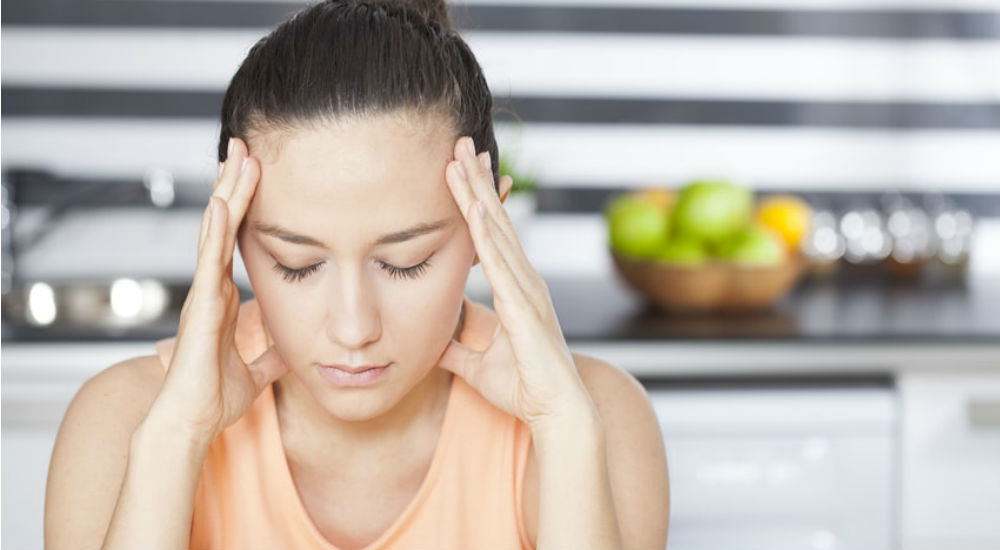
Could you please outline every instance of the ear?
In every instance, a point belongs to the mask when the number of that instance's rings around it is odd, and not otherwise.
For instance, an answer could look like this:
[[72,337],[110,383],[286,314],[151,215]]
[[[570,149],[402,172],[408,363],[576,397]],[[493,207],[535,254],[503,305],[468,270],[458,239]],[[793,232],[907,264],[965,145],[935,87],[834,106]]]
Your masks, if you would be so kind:
[[[512,189],[513,183],[511,176],[505,174],[500,177],[499,182],[499,198],[501,203],[504,203],[509,196]],[[472,266],[478,265],[479,261],[478,255],[475,255]]]

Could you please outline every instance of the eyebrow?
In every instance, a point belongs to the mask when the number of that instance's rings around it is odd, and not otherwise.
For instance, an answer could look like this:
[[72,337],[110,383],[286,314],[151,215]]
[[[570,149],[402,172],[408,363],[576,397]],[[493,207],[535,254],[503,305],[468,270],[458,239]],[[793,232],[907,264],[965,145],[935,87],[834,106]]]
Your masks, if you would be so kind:
[[[442,230],[450,224],[451,219],[444,219],[431,222],[424,222],[403,230],[383,235],[374,241],[370,246],[378,246],[404,242],[420,236]],[[256,231],[282,240],[294,244],[328,248],[324,243],[312,237],[295,233],[279,226],[255,221],[252,226]]]

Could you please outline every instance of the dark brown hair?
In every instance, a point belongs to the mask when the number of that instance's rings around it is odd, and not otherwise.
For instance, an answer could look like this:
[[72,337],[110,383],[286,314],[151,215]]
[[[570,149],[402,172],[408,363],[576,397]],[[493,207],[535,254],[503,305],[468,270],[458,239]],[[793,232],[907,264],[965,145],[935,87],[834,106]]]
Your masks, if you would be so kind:
[[498,154],[492,119],[492,97],[481,68],[467,44],[453,28],[443,0],[343,0],[318,2],[298,11],[253,45],[231,80],[223,100],[218,151],[219,161],[225,160],[230,136],[248,140],[254,135],[273,131],[290,131],[324,122],[401,112],[439,115],[435,120],[451,123],[456,138],[464,134],[473,137],[478,152],[490,152],[495,185],[499,174]]

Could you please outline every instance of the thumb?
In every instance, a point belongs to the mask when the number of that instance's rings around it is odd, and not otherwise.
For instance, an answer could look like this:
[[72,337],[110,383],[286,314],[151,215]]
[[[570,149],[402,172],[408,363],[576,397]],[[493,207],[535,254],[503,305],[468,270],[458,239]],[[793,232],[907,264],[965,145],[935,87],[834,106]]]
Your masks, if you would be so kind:
[[440,358],[437,365],[460,376],[464,379],[468,380],[481,362],[482,352],[475,350],[456,340],[452,339]]
[[286,373],[289,369],[277,352],[275,347],[272,345],[262,354],[247,366],[255,385],[255,391],[257,395],[269,384]]

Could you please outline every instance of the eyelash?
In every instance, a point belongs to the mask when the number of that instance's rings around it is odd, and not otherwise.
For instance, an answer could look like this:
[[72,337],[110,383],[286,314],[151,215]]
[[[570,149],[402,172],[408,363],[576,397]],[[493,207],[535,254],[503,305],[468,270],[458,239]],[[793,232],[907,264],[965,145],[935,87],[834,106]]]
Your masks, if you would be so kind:
[[[384,271],[388,272],[391,277],[399,279],[416,279],[423,275],[427,268],[431,265],[428,258],[419,264],[406,268],[399,268],[378,260],[377,262]],[[298,282],[315,272],[322,264],[322,262],[298,269],[293,269],[276,262],[274,266],[274,270],[281,274],[286,282]]]

